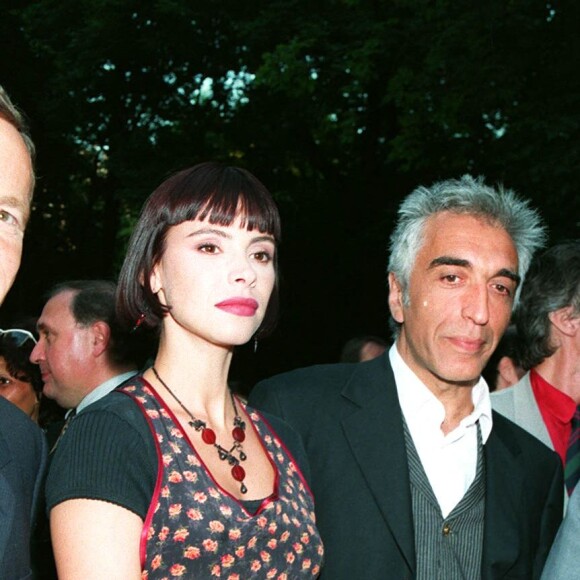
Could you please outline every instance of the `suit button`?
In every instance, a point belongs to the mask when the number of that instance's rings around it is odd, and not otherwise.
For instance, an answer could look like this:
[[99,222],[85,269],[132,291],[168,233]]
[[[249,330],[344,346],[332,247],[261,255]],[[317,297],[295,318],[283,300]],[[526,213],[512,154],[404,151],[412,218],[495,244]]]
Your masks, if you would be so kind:
[[448,536],[451,532],[451,528],[449,524],[446,524],[443,526],[442,533],[444,536]]

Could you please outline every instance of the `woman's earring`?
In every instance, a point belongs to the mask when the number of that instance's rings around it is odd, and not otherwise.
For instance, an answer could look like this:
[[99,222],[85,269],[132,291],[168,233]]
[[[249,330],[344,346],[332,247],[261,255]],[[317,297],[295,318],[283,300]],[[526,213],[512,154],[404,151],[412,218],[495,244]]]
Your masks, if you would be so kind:
[[131,333],[135,332],[142,324],[144,321],[146,317],[146,313],[145,312],[141,312],[138,317],[135,323],[135,324],[131,330]]
[[257,351],[258,347],[258,339],[255,335],[254,340],[254,355]]

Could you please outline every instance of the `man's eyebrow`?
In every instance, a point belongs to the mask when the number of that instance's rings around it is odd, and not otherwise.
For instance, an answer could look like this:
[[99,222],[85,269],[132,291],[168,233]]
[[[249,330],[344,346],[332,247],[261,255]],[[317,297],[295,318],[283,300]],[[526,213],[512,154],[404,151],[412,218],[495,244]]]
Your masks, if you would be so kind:
[[[472,265],[468,260],[446,256],[441,256],[432,260],[428,269],[432,269],[441,266],[457,266],[471,269]],[[522,278],[516,273],[511,270],[506,268],[501,268],[494,276],[508,278],[514,281],[518,285]]]
[[504,268],[500,270],[497,274],[497,276],[504,277],[506,277],[514,281],[518,286],[521,281],[521,277],[519,275],[512,271]]
[[467,268],[471,268],[472,264],[468,260],[464,259],[456,258],[449,256],[441,256],[432,260],[429,265],[428,269],[432,269],[439,266],[457,266]]
[[22,212],[24,222],[23,226],[26,225],[30,212],[30,205],[28,201],[23,201],[20,197],[9,195],[2,195],[0,198],[0,206],[5,206],[16,209]]

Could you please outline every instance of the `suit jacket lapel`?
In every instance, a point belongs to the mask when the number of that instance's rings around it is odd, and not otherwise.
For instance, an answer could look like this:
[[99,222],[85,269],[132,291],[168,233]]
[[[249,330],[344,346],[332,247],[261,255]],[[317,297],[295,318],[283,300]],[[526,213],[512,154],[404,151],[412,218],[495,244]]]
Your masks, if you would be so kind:
[[486,475],[486,500],[482,571],[482,580],[488,580],[502,578],[514,564],[519,556],[518,547],[520,545],[519,526],[521,519],[521,500],[519,491],[525,487],[524,477],[520,470],[516,457],[520,452],[503,432],[501,423],[495,420],[496,415],[494,411],[494,425],[489,438],[484,447]]
[[554,450],[553,444],[546,426],[542,417],[531,386],[529,373],[527,373],[518,385],[515,386],[513,391],[514,403],[514,422],[535,436],[552,450]]
[[407,459],[401,412],[398,400],[393,373],[386,354],[368,363],[361,364],[341,394],[359,407],[356,411],[343,420],[343,428],[353,454],[361,470],[371,492],[412,573],[415,569],[415,556],[413,522]]

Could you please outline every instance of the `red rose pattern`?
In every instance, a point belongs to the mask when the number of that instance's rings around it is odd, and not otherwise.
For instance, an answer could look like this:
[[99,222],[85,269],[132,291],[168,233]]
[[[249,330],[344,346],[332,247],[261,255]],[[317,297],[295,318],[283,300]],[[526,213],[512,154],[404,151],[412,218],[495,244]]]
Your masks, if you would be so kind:
[[248,409],[249,417],[261,438],[278,473],[278,496],[263,502],[256,514],[249,514],[238,501],[220,488],[201,464],[180,427],[174,423],[153,389],[138,378],[134,384],[121,388],[136,400],[148,418],[156,440],[160,467],[163,471],[146,519],[147,533],[142,536],[141,552],[145,554],[142,575],[143,580],[170,580],[174,578],[223,578],[227,580],[244,580],[252,578],[282,580],[318,577],[323,560],[324,550],[315,523],[313,498],[281,442],[257,413]]

